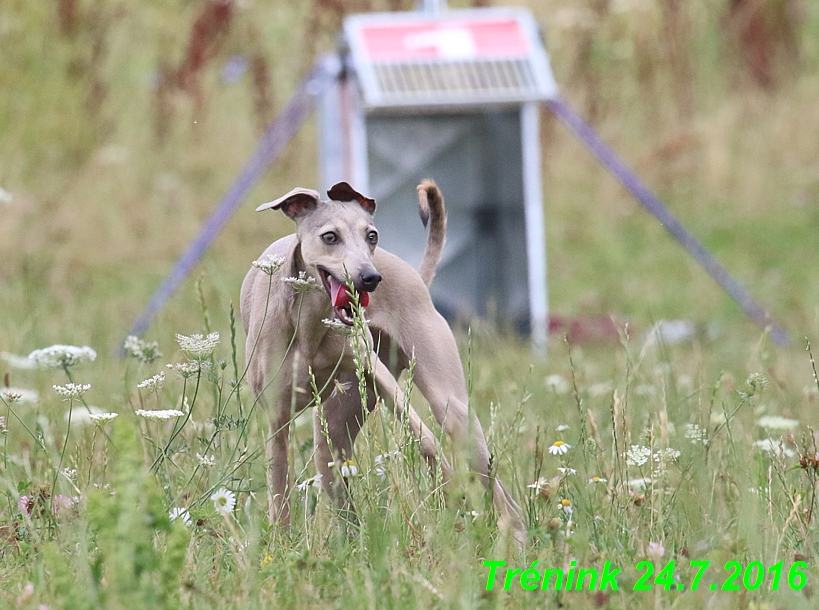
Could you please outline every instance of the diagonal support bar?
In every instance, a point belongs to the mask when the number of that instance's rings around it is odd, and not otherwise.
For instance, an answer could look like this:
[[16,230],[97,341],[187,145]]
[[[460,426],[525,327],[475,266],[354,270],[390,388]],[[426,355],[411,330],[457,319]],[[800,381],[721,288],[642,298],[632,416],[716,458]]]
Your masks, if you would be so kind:
[[197,236],[180,258],[155,292],[144,309],[131,326],[128,334],[139,336],[147,330],[153,319],[207,250],[258,180],[278,157],[316,107],[317,101],[338,75],[340,66],[331,56],[317,62],[302,80],[285,108],[265,131],[256,148],[234,181],[225,193],[205,223]]
[[668,209],[665,205],[618,157],[599,137],[593,129],[561,99],[556,98],[544,102],[545,107],[552,111],[591,151],[597,158],[634,196],[643,206],[657,218],[664,227],[694,258],[705,270],[742,309],[745,313],[763,329],[770,328],[770,336],[775,343],[784,347],[790,344],[789,338],[784,328],[773,320],[769,315],[711,254],[682,224]]

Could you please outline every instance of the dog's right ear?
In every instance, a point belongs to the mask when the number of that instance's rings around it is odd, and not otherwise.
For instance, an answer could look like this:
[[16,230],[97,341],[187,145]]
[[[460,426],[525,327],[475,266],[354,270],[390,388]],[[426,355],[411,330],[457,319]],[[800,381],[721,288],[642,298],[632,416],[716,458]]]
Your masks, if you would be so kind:
[[295,188],[277,200],[263,204],[256,208],[256,212],[268,209],[272,209],[276,210],[281,209],[289,218],[293,219],[315,208],[320,200],[320,195],[316,190],[301,188]]

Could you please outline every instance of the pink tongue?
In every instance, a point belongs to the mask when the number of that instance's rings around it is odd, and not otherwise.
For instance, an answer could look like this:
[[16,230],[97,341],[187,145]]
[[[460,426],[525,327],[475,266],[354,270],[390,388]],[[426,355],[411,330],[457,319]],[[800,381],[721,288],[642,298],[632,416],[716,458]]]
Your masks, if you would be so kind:
[[[335,277],[331,276],[329,278],[331,299],[333,307],[340,307],[345,308],[352,305],[352,298],[346,286],[338,282]],[[359,301],[361,306],[365,308],[369,305],[369,293],[363,292],[359,294]]]

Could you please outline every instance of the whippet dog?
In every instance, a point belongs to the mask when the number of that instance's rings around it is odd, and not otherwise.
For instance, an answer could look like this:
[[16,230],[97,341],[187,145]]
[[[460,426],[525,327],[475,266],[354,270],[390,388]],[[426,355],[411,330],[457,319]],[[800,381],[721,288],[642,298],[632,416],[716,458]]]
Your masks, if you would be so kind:
[[[260,259],[275,260],[282,266],[273,276],[254,266],[247,275],[241,288],[241,313],[247,338],[248,381],[262,408],[269,414],[270,431],[266,446],[269,520],[289,524],[288,436],[291,419],[313,401],[313,383],[322,402],[322,413],[314,412],[315,461],[325,491],[342,505],[349,502],[345,485],[337,486],[335,465],[352,458],[353,445],[368,412],[376,406],[377,394],[391,401],[395,414],[406,419],[425,459],[439,469],[445,482],[453,473],[433,434],[403,397],[396,378],[414,357],[414,382],[428,402],[436,420],[453,439],[470,447],[469,466],[490,490],[503,527],[508,528],[519,544],[526,538],[520,509],[498,479],[489,474],[489,453],[480,422],[468,406],[467,386],[456,343],[448,324],[433,305],[428,288],[438,266],[445,238],[446,220],[443,198],[433,181],[423,181],[418,187],[420,214],[425,225],[432,217],[423,262],[418,271],[401,259],[378,247],[378,232],[373,221],[376,203],[344,182],[332,186],[325,201],[315,190],[296,188],[275,201],[261,205],[256,210],[280,210],[296,223],[296,232],[269,245]],[[367,314],[366,338],[356,340],[332,326],[353,326],[355,301]],[[355,372],[355,348],[365,351],[366,387],[366,401],[362,401]],[[384,363],[392,352],[392,369]]]

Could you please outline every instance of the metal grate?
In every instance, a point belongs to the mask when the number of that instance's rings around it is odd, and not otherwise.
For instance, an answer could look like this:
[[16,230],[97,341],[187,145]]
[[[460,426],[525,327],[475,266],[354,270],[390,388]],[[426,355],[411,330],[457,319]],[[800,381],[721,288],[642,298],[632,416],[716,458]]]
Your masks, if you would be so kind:
[[380,97],[387,103],[400,100],[404,103],[434,99],[442,102],[455,101],[467,98],[472,102],[493,101],[525,98],[538,95],[539,87],[528,58],[473,60],[463,61],[382,63],[373,65]]

